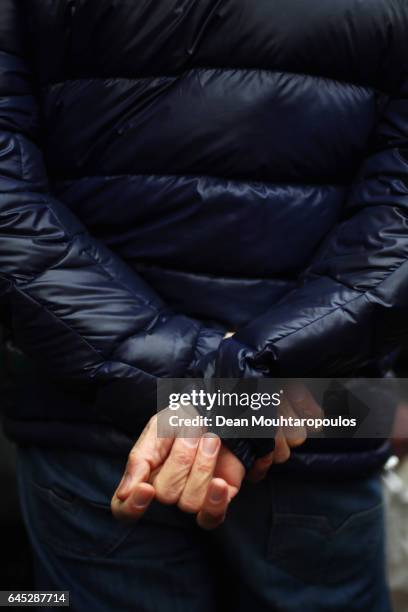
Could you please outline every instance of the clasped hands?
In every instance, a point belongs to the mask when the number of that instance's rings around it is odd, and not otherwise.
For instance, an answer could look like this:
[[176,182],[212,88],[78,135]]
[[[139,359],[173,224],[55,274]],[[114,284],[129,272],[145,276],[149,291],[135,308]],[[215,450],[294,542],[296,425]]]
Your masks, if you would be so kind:
[[[154,498],[163,504],[176,505],[184,512],[196,514],[196,519],[199,526],[205,529],[213,529],[223,522],[230,502],[237,495],[246,474],[245,468],[236,456],[213,434],[198,432],[197,437],[157,437],[157,414],[149,421],[130,453],[123,478],[113,496],[111,506],[114,516],[121,520],[137,520],[145,513]],[[304,427],[297,428],[279,428],[275,437],[275,448],[272,452],[257,460],[246,477],[256,483],[264,478],[272,464],[285,462],[290,458],[291,449],[304,443],[307,437],[307,431]],[[302,384],[288,390],[280,407],[280,413],[286,417],[303,418],[322,418],[322,411],[308,390]]]

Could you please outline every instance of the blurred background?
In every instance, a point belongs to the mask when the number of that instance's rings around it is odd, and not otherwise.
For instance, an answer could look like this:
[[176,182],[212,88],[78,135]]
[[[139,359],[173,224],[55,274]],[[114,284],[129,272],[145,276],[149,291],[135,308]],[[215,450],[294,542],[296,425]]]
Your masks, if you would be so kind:
[[[394,455],[390,459],[384,471],[383,477],[385,500],[387,511],[387,560],[390,586],[393,599],[394,612],[408,612],[408,435],[401,436],[402,432],[408,433],[408,384],[402,381],[402,400],[394,423],[393,444]],[[0,487],[2,492],[0,508],[0,528],[1,554],[0,590],[29,590],[33,588],[33,577],[30,547],[20,514],[15,474],[16,468],[16,455],[14,445],[6,439],[0,427]],[[0,326],[0,418],[3,409],[13,403],[13,377],[10,372],[24,368],[23,358],[9,345],[5,331]],[[397,376],[408,379],[408,350],[401,352],[395,369]]]

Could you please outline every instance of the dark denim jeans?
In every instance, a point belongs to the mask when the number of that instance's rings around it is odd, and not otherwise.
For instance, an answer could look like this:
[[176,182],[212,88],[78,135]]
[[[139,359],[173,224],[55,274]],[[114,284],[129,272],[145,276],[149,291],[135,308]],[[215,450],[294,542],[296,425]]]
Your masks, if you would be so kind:
[[110,498],[121,476],[125,461],[81,452],[22,449],[19,453],[19,486],[23,512],[35,555],[37,588],[70,590],[72,610],[83,612],[118,611],[147,612],[277,611],[282,612],[386,612],[390,610],[384,570],[384,538],[381,487],[379,476],[349,481],[280,477],[271,473],[263,483],[255,485],[246,484],[231,505],[226,523],[214,532],[205,532],[196,527],[194,517],[180,512],[177,508],[154,504],[143,519],[136,524],[122,524],[114,520],[109,509]]

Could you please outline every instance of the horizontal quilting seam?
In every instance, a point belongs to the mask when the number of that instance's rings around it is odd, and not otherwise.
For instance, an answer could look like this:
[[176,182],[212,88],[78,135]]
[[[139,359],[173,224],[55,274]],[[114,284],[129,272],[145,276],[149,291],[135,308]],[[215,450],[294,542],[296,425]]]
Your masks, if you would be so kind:
[[317,74],[264,68],[248,67],[196,66],[174,74],[162,74],[142,76],[112,76],[67,78],[45,84],[41,88],[48,89],[69,83],[77,83],[83,81],[87,82],[98,81],[125,81],[136,82],[151,81],[159,79],[173,79],[175,80],[185,78],[196,72],[209,71],[255,73],[265,73],[278,76],[282,75],[326,81],[348,87],[354,87],[369,91],[376,91],[383,94],[388,94],[388,92],[383,91],[374,85],[354,82]]
[[231,282],[238,281],[274,282],[285,283],[292,285],[297,282],[295,278],[286,277],[282,278],[278,277],[264,277],[260,276],[252,277],[246,277],[212,273],[205,271],[189,271],[176,268],[171,268],[167,266],[144,263],[138,261],[135,265],[136,269],[143,273],[147,273],[150,271],[162,273],[166,273],[190,277],[201,277],[222,282],[226,282],[231,281]]
[[327,188],[339,188],[344,189],[349,187],[349,183],[344,183],[316,181],[317,182],[310,181],[306,182],[298,181],[270,181],[256,180],[243,177],[228,177],[219,175],[203,174],[175,173],[136,173],[100,174],[93,174],[76,177],[72,177],[53,175],[53,180],[60,183],[69,182],[73,182],[85,180],[100,179],[104,181],[108,180],[146,178],[153,178],[161,179],[165,178],[172,179],[176,178],[197,179],[213,179],[225,182],[239,183],[261,187],[269,187],[296,188],[308,187]]
[[39,272],[33,276],[30,276],[29,279],[19,282],[18,281],[14,284],[20,289],[23,289],[27,285],[34,283],[45,273],[52,269],[57,269],[60,262],[64,260],[66,257],[70,247],[75,239],[85,233],[85,229],[83,232],[79,232],[72,235],[70,240],[67,244],[67,247],[64,252],[52,261],[48,263],[45,270],[44,269]]

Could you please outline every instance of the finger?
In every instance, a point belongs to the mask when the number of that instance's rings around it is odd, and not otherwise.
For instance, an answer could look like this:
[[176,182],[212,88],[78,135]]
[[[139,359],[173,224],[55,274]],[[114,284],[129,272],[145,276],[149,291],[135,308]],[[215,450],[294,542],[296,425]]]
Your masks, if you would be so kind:
[[274,463],[280,464],[286,462],[290,457],[291,452],[289,446],[283,433],[281,428],[277,432],[275,439],[274,459]]
[[221,445],[221,441],[217,436],[211,435],[206,435],[201,438],[194,463],[188,477],[186,484],[178,502],[179,508],[185,512],[197,513],[203,505],[209,484],[212,480],[218,457]]
[[114,495],[115,497],[124,502],[130,494],[132,489],[142,482],[146,482],[148,480],[150,472],[150,465],[148,461],[140,456],[135,455],[137,454],[130,454],[128,460],[124,474]]
[[252,482],[258,482],[264,478],[267,474],[269,469],[274,461],[274,450],[263,457],[257,459],[248,474],[248,479]]
[[195,459],[199,442],[199,438],[177,438],[174,443],[170,452],[165,462],[154,478],[152,483],[155,489],[157,500],[164,504],[176,504],[184,488]]
[[211,530],[216,528],[224,521],[229,501],[228,496],[228,487],[226,482],[222,479],[216,478],[211,481],[202,508],[197,516],[197,522],[200,527],[207,530]]
[[239,491],[246,473],[245,468],[239,459],[222,443],[217,459],[216,466],[214,471],[213,478],[219,477],[227,482],[228,487],[229,501],[237,495]]
[[147,481],[151,470],[155,468],[163,462],[168,454],[174,442],[174,438],[157,438],[157,417],[155,416],[150,419],[139,438],[130,452],[123,476],[115,493],[116,496],[123,501],[128,497],[134,487],[143,481]]
[[307,437],[307,429],[300,425],[295,425],[295,421],[299,421],[299,415],[295,411],[286,397],[285,400],[281,405],[280,409],[283,416],[288,420],[288,425],[284,424],[282,427],[282,432],[289,447],[297,447],[304,443]]
[[292,383],[287,390],[287,396],[295,412],[301,417],[315,419],[323,418],[324,414],[323,410],[316,401],[311,393],[304,384],[298,383]]
[[145,483],[140,483],[134,488],[132,492],[124,502],[116,496],[113,497],[111,503],[111,509],[114,516],[119,520],[125,521],[138,520],[147,510],[155,495],[154,489],[152,485]]

